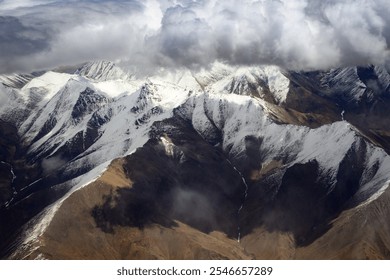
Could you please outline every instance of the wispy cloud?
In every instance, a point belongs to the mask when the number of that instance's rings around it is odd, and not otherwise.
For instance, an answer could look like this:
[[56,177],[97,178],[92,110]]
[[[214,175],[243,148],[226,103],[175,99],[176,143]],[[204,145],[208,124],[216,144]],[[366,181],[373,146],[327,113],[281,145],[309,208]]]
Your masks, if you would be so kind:
[[260,1],[248,0],[227,0],[223,1],[209,0],[149,0],[145,1],[131,0],[112,1],[108,0],[60,1],[5,1],[0,1],[0,72],[28,71],[68,64],[75,64],[89,60],[104,59],[123,61],[128,65],[151,71],[159,67],[184,67],[197,68],[206,66],[217,60],[233,64],[275,64],[287,68],[296,70],[321,69],[340,66],[363,64],[389,64],[390,56],[389,44],[390,40],[390,3],[386,0],[342,0],[338,1],[332,0],[264,0]]

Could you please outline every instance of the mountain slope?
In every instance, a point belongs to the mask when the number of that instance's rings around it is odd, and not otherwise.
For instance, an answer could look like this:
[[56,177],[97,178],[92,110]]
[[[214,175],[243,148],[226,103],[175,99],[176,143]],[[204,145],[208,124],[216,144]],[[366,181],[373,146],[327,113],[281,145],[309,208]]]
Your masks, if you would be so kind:
[[0,83],[8,87],[15,88],[21,88],[31,80],[33,79],[35,75],[17,74],[14,74],[10,75],[0,75]]

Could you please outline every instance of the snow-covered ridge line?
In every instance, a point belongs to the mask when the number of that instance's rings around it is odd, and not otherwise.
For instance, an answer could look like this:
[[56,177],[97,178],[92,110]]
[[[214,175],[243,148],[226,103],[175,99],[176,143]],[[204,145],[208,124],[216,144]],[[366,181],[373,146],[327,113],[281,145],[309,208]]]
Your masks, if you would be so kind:
[[[245,157],[245,140],[247,136],[255,137],[262,140],[260,150],[263,162],[269,162],[283,158],[283,165],[287,168],[298,163],[307,163],[313,160],[318,161],[320,174],[328,183],[331,190],[336,183],[339,166],[349,152],[359,148],[359,143],[364,140],[352,125],[345,121],[336,122],[332,124],[322,126],[316,129],[311,129],[307,127],[292,125],[282,125],[274,123],[268,115],[263,103],[259,103],[248,97],[212,94],[207,96],[205,101],[199,100],[194,103],[193,115],[189,114],[193,124],[200,134],[207,138],[214,125],[223,132],[223,140],[222,144],[224,150],[228,150],[230,157],[237,158]],[[366,168],[361,183],[361,190],[367,188],[374,190],[390,177],[390,158],[382,149],[375,147],[370,143],[366,143],[367,147],[365,151]],[[380,169],[374,174],[369,173],[370,167],[375,165],[380,165]],[[361,196],[362,200],[368,199],[370,195],[364,195],[360,192],[356,195]],[[204,116],[205,112],[213,112],[208,114]]]
[[9,75],[0,75],[0,83],[4,84],[6,86],[13,88],[21,88],[32,79],[34,78],[34,76],[29,74],[11,74]]
[[126,72],[119,67],[115,65],[115,63],[108,61],[96,61],[92,62],[86,64],[77,70],[75,74],[89,78],[96,81],[101,81],[101,82],[105,81],[114,80],[132,80],[132,75]]
[[218,93],[233,93],[241,95],[258,95],[262,97],[266,94],[270,93],[277,103],[281,103],[285,102],[289,90],[290,82],[288,78],[284,76],[281,69],[275,66],[260,66],[248,68],[246,67],[234,69],[230,74],[223,77],[223,73],[219,74],[224,78],[218,80],[210,85],[206,87],[206,91]]
[[86,174],[74,179],[68,183],[73,183],[74,187],[69,191],[59,200],[45,208],[45,209],[30,221],[25,227],[24,233],[21,237],[22,242],[18,249],[15,251],[11,257],[11,259],[22,252],[26,255],[26,252],[33,252],[40,245],[36,244],[39,239],[39,237],[43,235],[46,229],[50,226],[51,222],[59,208],[60,208],[64,201],[70,197],[74,193],[80,189],[94,182],[100,178],[102,174],[106,171],[108,166],[109,166],[110,162],[106,162],[98,166]]

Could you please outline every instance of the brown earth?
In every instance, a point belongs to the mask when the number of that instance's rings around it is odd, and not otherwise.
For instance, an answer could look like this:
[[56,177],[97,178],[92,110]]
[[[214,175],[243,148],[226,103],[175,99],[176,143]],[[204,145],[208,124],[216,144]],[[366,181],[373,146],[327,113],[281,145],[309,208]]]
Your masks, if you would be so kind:
[[[250,255],[246,253],[236,240],[230,239],[224,234],[219,232],[214,232],[207,234],[201,232],[180,222],[174,227],[170,228],[155,224],[143,228],[115,226],[114,233],[103,232],[96,224],[91,212],[95,206],[103,204],[106,196],[110,195],[119,188],[131,188],[131,181],[125,176],[125,172],[122,167],[122,160],[116,160],[111,165],[109,169],[96,181],[72,194],[60,207],[46,231],[39,239],[39,248],[27,256],[27,259],[43,258],[52,259],[251,259]],[[17,258],[24,258],[20,254]]]
[[388,189],[376,200],[363,206],[345,211],[334,221],[329,231],[309,245],[304,247],[296,247],[292,235],[287,233],[269,232],[263,228],[259,228],[243,238],[241,244],[247,252],[254,255],[256,259],[318,259],[322,260],[335,259],[356,259],[360,260],[371,259],[390,259],[390,225],[389,221],[390,209],[387,207],[390,200],[390,189]]
[[32,254],[15,256],[17,258],[33,259],[37,258],[58,259],[390,259],[390,224],[388,218],[390,210],[387,206],[390,200],[390,189],[385,191],[377,200],[357,208],[344,211],[338,218],[334,220],[331,228],[323,235],[308,246],[298,247],[295,242],[293,235],[287,232],[270,231],[262,227],[257,228],[242,238],[240,243],[220,232],[204,233],[181,222],[177,221],[175,226],[167,227],[157,224],[149,225],[141,229],[136,227],[122,226],[114,226],[114,232],[105,232],[97,225],[91,213],[96,205],[102,205],[108,196],[113,195],[120,187],[129,189],[133,186],[124,169],[124,160],[120,159],[114,161],[106,172],[96,181],[72,194],[60,207],[46,231],[39,239],[39,246]]

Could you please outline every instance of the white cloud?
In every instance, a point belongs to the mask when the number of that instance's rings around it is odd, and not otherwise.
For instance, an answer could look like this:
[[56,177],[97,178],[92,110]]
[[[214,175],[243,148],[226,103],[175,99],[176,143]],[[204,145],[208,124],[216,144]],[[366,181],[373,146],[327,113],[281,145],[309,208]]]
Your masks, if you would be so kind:
[[[74,64],[90,60],[105,59],[124,61],[131,66],[150,71],[158,67],[185,67],[196,68],[205,66],[217,60],[235,64],[275,64],[291,69],[298,70],[321,69],[340,66],[363,64],[389,64],[390,20],[390,3],[386,0],[325,1],[315,0],[227,0],[223,1],[209,0],[149,0],[145,1],[131,0],[109,1],[110,0],[58,1],[0,1],[0,18],[6,16],[0,29],[0,63],[3,67],[2,71],[28,71],[65,64]],[[11,24],[16,31],[11,34],[6,32]]]

